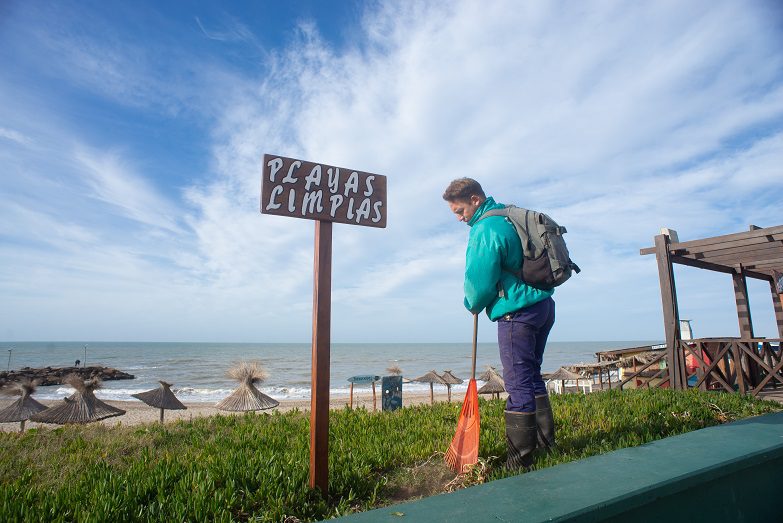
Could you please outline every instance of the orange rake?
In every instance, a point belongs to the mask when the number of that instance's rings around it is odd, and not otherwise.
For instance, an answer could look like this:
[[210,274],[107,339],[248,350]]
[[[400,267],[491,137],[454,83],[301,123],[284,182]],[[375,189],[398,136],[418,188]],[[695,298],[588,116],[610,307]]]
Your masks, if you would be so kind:
[[467,472],[478,460],[480,426],[479,403],[475,376],[477,345],[478,314],[474,314],[473,345],[472,372],[465,398],[460,414],[455,435],[445,456],[445,460],[449,467],[456,472],[461,473]]

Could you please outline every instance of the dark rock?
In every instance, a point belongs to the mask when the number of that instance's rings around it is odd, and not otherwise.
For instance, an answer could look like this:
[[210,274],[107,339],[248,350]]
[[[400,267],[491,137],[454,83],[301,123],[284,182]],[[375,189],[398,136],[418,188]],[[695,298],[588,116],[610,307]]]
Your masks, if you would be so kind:
[[60,385],[63,383],[63,379],[70,374],[75,374],[84,379],[88,379],[96,377],[104,381],[128,379],[134,379],[135,376],[113,368],[105,367],[92,366],[90,367],[67,367],[55,368],[49,367],[36,369],[27,367],[17,370],[13,370],[9,372],[4,371],[0,372],[0,389],[9,384],[27,378],[33,380],[39,380],[41,386]]

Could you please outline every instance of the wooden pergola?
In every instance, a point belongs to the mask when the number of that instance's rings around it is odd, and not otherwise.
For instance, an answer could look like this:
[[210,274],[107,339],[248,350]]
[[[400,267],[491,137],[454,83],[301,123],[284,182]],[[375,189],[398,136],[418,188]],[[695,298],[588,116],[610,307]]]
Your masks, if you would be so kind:
[[[780,341],[783,336],[783,309],[774,276],[783,272],[783,225],[765,228],[751,225],[749,231],[684,242],[679,242],[676,231],[664,229],[662,234],[655,237],[653,247],[641,249],[640,255],[655,254],[659,273],[666,341],[667,378],[659,384],[685,390],[689,385],[701,388],[718,388],[756,395],[769,384],[783,383],[783,359],[781,355]],[[740,334],[740,338],[709,338],[682,340],[673,267],[675,263],[728,274],[732,277]],[[769,282],[779,339],[755,338],[748,300],[747,277]]]

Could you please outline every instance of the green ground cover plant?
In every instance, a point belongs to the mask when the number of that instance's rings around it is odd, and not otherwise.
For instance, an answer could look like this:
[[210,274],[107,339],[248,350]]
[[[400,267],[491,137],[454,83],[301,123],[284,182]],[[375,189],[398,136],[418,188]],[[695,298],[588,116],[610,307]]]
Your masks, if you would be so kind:
[[[460,403],[413,406],[390,413],[343,409],[330,414],[330,498],[307,488],[309,457],[309,416],[302,412],[217,416],[159,425],[106,427],[98,425],[31,430],[25,433],[0,433],[0,515],[6,521],[313,521],[507,476],[501,465],[505,456],[502,400],[481,401],[481,434],[480,463],[471,474],[455,478],[443,464],[443,454],[455,430]],[[552,396],[552,403],[558,430],[558,450],[538,457],[538,469],[746,417],[782,410],[779,404],[736,394],[659,390],[638,390]]]

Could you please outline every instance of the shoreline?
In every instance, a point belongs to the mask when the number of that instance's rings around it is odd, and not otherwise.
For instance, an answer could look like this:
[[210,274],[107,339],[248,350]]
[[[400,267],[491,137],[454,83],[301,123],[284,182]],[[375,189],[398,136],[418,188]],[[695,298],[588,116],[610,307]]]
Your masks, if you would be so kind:
[[[140,401],[110,401],[105,402],[126,411],[124,415],[101,420],[87,425],[99,424],[110,427],[119,426],[135,426],[159,422],[160,410],[149,406]],[[218,410],[213,402],[183,402],[187,408],[186,410],[165,410],[164,424],[180,420],[187,421],[195,418],[219,415],[243,415],[245,412],[234,412]],[[310,411],[310,399],[283,399],[278,407],[258,412],[287,412],[293,410]],[[430,403],[430,393],[403,394],[403,407]],[[365,408],[371,412],[373,408],[372,393],[358,393],[354,392],[353,408]],[[330,398],[330,410],[338,410],[348,406],[349,398],[338,396]],[[25,431],[35,428],[53,429],[60,425],[33,422],[28,420],[25,426]],[[0,424],[0,432],[19,432],[20,421]],[[434,394],[434,402],[447,402],[447,391]],[[464,395],[452,393],[452,403],[461,405],[464,399]],[[5,399],[0,400],[0,410],[14,402],[15,398]],[[62,400],[39,400],[42,404],[49,406],[60,403]],[[381,395],[377,394],[377,411],[381,413]]]

